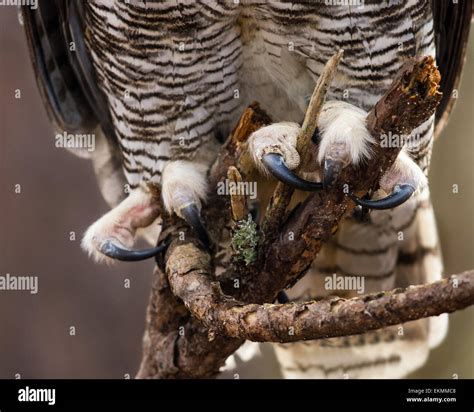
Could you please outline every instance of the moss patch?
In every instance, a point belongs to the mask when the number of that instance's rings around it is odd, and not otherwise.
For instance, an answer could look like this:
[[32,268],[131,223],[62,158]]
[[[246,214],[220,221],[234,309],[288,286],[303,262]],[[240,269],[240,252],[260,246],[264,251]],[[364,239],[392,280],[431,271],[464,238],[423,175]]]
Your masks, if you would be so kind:
[[254,262],[256,258],[256,249],[259,239],[256,223],[252,219],[250,213],[247,220],[243,220],[238,222],[235,227],[232,239],[232,246],[236,254],[235,258],[240,261],[243,260],[247,266],[248,265]]

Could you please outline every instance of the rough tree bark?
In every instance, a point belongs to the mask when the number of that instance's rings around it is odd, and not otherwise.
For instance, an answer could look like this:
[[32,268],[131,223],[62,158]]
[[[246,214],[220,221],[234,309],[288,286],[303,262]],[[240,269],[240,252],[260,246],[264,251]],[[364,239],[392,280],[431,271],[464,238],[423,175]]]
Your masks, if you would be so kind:
[[411,286],[407,288],[377,293],[349,299],[338,297],[300,303],[274,304],[244,304],[222,293],[219,282],[212,280],[209,256],[192,244],[178,245],[170,255],[167,264],[168,277],[173,293],[185,302],[192,315],[206,326],[210,338],[220,335],[262,342],[291,342],[357,334],[430,316],[434,316],[455,311],[474,304],[474,271],[467,272],[426,285]]
[[[353,206],[345,188],[361,195],[376,188],[380,177],[394,161],[401,147],[383,148],[378,143],[381,137],[389,132],[405,136],[432,115],[441,97],[438,88],[440,79],[431,57],[407,61],[389,89],[369,114],[367,120],[368,129],[376,139],[370,161],[360,168],[349,166],[342,169],[330,190],[312,194],[289,214],[285,209],[278,218],[279,232],[275,235],[262,229],[257,258],[254,263],[229,270],[219,282],[214,277],[214,258],[200,248],[199,244],[178,219],[171,217],[166,220],[161,238],[171,240],[166,256],[157,263],[148,310],[143,359],[137,378],[159,378],[214,377],[227,358],[247,339],[266,341],[284,341],[356,334],[394,324],[460,309],[474,303],[474,276],[472,272],[457,275],[458,288],[449,279],[429,285],[371,295],[349,300],[335,298],[299,304],[273,305],[277,293],[296,282],[307,270],[322,246],[335,232],[341,219]],[[245,178],[249,168],[245,155],[245,141],[253,131],[270,122],[270,118],[254,104],[245,112],[208,175],[211,187],[226,178],[230,166],[236,166]],[[213,193],[203,213],[215,240],[221,229],[230,218],[229,198]],[[180,230],[186,233],[185,240],[175,239]],[[297,336],[288,334],[289,325],[295,329]],[[239,288],[234,288],[235,279],[239,279]],[[271,202],[279,202],[277,192]],[[292,232],[294,241],[285,235]]]
[[[166,275],[166,261],[176,244],[199,244],[182,221],[170,216],[164,224],[165,229],[159,239],[174,238],[163,260],[158,260],[153,277],[152,290],[147,311],[145,331],[143,342],[143,355],[137,378],[194,378],[215,376],[227,357],[231,355],[244,341],[243,339],[234,339],[219,335],[210,342],[208,338],[208,332],[203,324],[191,316],[180,300],[175,297],[171,291]],[[227,142],[222,148],[209,174],[209,186],[214,187],[227,176],[228,168],[236,164],[243,151],[245,142],[252,132],[271,122],[270,117],[255,103],[245,110]],[[226,224],[229,218],[229,197],[217,196],[215,192],[210,194],[210,198],[203,212],[203,217],[212,236],[217,239],[222,227]],[[178,232],[185,233],[184,241],[178,241],[175,237]]]

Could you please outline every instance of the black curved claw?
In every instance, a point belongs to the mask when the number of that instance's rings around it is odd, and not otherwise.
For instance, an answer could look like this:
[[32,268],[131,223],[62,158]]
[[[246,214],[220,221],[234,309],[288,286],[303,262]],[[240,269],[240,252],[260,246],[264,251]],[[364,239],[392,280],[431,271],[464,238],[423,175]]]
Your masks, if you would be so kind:
[[278,303],[283,304],[290,302],[290,300],[288,296],[285,291],[280,291],[277,296]]
[[333,160],[329,158],[324,159],[323,178],[323,186],[326,190],[330,188],[336,181],[342,169],[342,163],[339,161]]
[[359,205],[366,208],[379,210],[390,209],[400,205],[407,201],[411,196],[414,193],[415,189],[413,186],[406,184],[396,185],[392,193],[386,197],[382,199],[376,200],[367,200],[359,198],[350,192],[349,195],[354,202]]
[[137,251],[132,250],[124,248],[111,240],[106,240],[100,247],[100,251],[105,255],[113,259],[130,262],[139,261],[147,259],[155,256],[161,252],[166,248],[166,243],[153,248]]
[[315,145],[319,145],[321,138],[320,133],[318,128],[316,128],[314,132],[311,140]]
[[272,153],[267,153],[262,157],[262,161],[265,166],[275,178],[295,189],[306,191],[316,191],[324,189],[322,183],[316,182],[311,182],[303,179],[298,176],[289,169],[284,162],[283,158],[280,154]]
[[193,203],[187,206],[183,207],[180,211],[181,215],[188,224],[196,233],[199,239],[207,249],[211,249],[212,244],[208,233],[205,227],[202,222],[199,210],[196,205]]
[[370,213],[369,209],[359,205],[357,205],[354,209],[352,215],[354,219],[360,223],[366,223],[370,221]]
[[256,201],[249,203],[249,211],[252,217],[252,220],[255,222],[259,222],[260,218],[260,202]]

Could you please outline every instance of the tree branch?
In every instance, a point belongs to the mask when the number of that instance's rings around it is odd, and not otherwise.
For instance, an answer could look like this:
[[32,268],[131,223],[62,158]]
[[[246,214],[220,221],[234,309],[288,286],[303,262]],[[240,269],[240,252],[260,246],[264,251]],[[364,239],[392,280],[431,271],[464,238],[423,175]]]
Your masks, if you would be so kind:
[[[294,172],[297,173],[306,166],[309,150],[311,146],[311,140],[316,130],[319,116],[326,99],[326,96],[332,81],[336,74],[338,66],[343,56],[343,50],[339,50],[327,62],[316,84],[308,106],[302,126],[296,142],[296,148],[300,155],[300,163],[298,167]],[[262,226],[263,236],[266,242],[271,243],[278,234],[278,229],[290,203],[294,189],[278,181],[267,208]]]
[[[180,300],[175,297],[171,291],[165,272],[165,259],[158,261],[153,276],[152,290],[147,310],[141,365],[136,376],[138,379],[153,378],[170,379],[211,377],[216,375],[225,361],[244,341],[223,336],[219,336],[210,342],[208,338],[208,332],[202,323],[192,317]],[[215,187],[226,178],[229,167],[239,164],[241,172],[250,168],[250,159],[241,159],[244,143],[252,132],[271,122],[269,116],[254,102],[245,110],[227,142],[223,146],[209,174],[209,187]],[[222,228],[228,222],[229,199],[225,196],[219,196],[214,191],[210,196],[207,206],[203,211],[203,216],[214,239],[218,239]],[[180,219],[168,216],[163,223],[163,229],[159,242],[166,239],[175,238],[177,233],[185,233],[184,241],[174,240],[168,250],[168,257],[176,244],[189,244],[197,241]]]
[[430,316],[434,316],[459,310],[474,304],[474,271],[465,272],[437,282],[384,292],[348,299],[333,297],[317,301],[283,304],[245,304],[223,294],[218,282],[211,279],[209,257],[193,244],[176,245],[167,262],[167,273],[173,293],[184,301],[191,314],[206,326],[211,338],[219,335],[264,342],[288,342],[344,336],[361,333]]
[[[287,221],[282,224],[279,237],[275,241],[263,246],[265,250],[262,267],[255,267],[253,271],[249,271],[241,281],[242,286],[236,295],[240,300],[260,303],[273,301],[279,291],[294,284],[308,269],[316,257],[322,245],[337,231],[339,223],[345,214],[352,211],[354,204],[347,195],[349,189],[358,194],[364,194],[377,188],[379,180],[387,169],[392,165],[403,145],[392,147],[384,147],[379,144],[389,133],[408,136],[413,130],[431,117],[442,96],[438,90],[440,77],[431,56],[408,61],[400,70],[391,86],[367,116],[367,127],[375,139],[375,143],[371,146],[372,154],[370,160],[364,165],[360,167],[351,164],[341,170],[331,189],[312,194],[298,207],[293,210]],[[223,289],[227,292],[225,285]]]
[[[361,333],[367,330],[460,308],[472,303],[472,274],[460,274],[462,282],[455,291],[447,281],[410,290],[348,300],[337,299],[301,304],[251,306],[243,302],[273,302],[278,292],[298,280],[310,266],[321,246],[336,231],[340,219],[354,207],[343,188],[348,187],[358,194],[375,189],[382,174],[393,162],[401,147],[383,148],[376,142],[370,162],[360,168],[349,166],[342,170],[332,189],[311,195],[288,216],[274,242],[261,244],[263,258],[244,270],[226,277],[220,285],[213,276],[213,261],[207,253],[200,250],[191,233],[187,233],[185,240],[173,240],[164,260],[159,262],[149,307],[144,346],[144,357],[138,377],[210,377],[215,375],[226,359],[247,338],[262,340],[284,340],[289,322],[299,322],[299,338],[338,336],[345,333]],[[439,75],[431,57],[409,61],[402,69],[391,87],[370,113],[367,120],[368,127],[378,142],[385,133],[408,134],[431,116],[441,96],[438,91]],[[245,140],[251,132],[271,121],[255,104],[245,112],[210,172],[209,179],[212,188],[224,179],[230,166],[237,166],[244,178],[251,166],[243,150]],[[203,213],[215,240],[228,220],[229,198],[213,193]],[[162,239],[186,229],[177,218],[169,218]],[[437,307],[432,304],[438,292],[445,294],[446,302]],[[362,303],[369,307],[372,318],[359,310]],[[233,287],[234,279],[240,279],[240,288]],[[190,317],[182,302],[195,315]],[[408,297],[413,304],[402,306]],[[384,313],[384,304],[391,304]],[[287,235],[292,232],[294,241]],[[221,287],[229,296],[222,294]]]
[[227,358],[244,342],[244,341],[223,336],[217,336],[212,342],[208,338],[208,332],[205,326],[199,321],[191,317],[185,306],[171,292],[166,276],[158,265],[153,275],[152,291],[147,311],[145,330],[143,341],[143,353],[140,368],[136,376],[137,379],[155,378],[166,379],[201,378],[215,376]]

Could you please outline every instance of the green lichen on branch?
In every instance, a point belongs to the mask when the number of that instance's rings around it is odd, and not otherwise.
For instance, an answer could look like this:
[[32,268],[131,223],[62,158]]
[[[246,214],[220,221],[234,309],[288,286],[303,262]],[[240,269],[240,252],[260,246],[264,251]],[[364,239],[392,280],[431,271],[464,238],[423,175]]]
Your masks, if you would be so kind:
[[232,246],[235,253],[234,259],[238,261],[243,261],[247,266],[255,261],[257,254],[257,247],[259,239],[256,223],[252,219],[252,217],[249,213],[247,220],[242,220],[236,223],[233,233],[232,240]]

